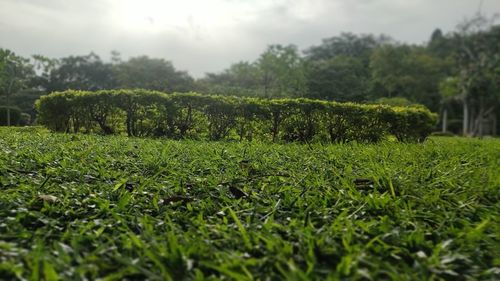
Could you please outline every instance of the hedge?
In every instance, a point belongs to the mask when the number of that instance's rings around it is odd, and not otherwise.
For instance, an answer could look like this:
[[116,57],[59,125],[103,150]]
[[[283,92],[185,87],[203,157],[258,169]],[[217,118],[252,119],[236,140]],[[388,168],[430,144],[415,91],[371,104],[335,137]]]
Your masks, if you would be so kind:
[[129,136],[159,136],[174,139],[199,139],[218,140],[227,139],[250,140],[254,139],[289,142],[310,142],[314,141],[329,142],[376,142],[392,134],[398,141],[411,142],[423,141],[432,131],[435,125],[437,116],[424,107],[415,106],[405,107],[393,107],[385,105],[370,105],[350,103],[343,103],[306,99],[267,99],[210,95],[204,95],[193,93],[179,93],[169,94],[153,91],[136,89],[138,90],[106,90],[94,92],[70,90],[43,96],[35,102],[39,123],[56,132],[90,132],[106,134],[125,134]]

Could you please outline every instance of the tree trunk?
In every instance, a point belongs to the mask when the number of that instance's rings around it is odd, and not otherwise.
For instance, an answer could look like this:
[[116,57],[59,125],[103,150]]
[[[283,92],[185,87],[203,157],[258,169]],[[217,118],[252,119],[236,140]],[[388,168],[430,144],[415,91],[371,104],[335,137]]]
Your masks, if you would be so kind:
[[475,123],[476,119],[474,118],[475,114],[475,112],[474,107],[470,106],[469,107],[469,115],[468,120],[469,118],[468,131],[468,135],[470,136],[474,134],[475,132]]
[[495,113],[493,113],[495,112],[491,113],[492,119],[492,136],[496,136],[497,134],[497,117]]
[[479,137],[483,137],[483,127],[484,121],[483,114],[482,110],[480,110],[480,114],[479,112],[477,123],[478,122],[477,132]]
[[10,106],[9,95],[7,95],[7,126],[10,126],[11,124],[11,123],[10,116],[11,118]]
[[10,97],[12,89],[13,83],[13,79],[11,79],[6,95],[7,113],[7,126],[10,126],[11,124],[11,120],[10,103]]
[[448,113],[446,107],[443,111],[442,116],[442,132],[445,133],[447,132],[447,125]]
[[468,134],[469,128],[469,107],[468,103],[466,99],[464,99],[463,102],[463,129],[462,133],[464,137],[465,136]]
[[127,134],[129,137],[133,136],[132,129],[132,124],[131,126],[132,120],[132,113],[129,111],[127,111],[126,120],[126,124]]
[[482,137],[483,137],[484,130],[483,129],[484,120],[485,110],[484,100],[482,97],[480,100],[479,110],[477,120],[477,126],[476,128],[477,136]]

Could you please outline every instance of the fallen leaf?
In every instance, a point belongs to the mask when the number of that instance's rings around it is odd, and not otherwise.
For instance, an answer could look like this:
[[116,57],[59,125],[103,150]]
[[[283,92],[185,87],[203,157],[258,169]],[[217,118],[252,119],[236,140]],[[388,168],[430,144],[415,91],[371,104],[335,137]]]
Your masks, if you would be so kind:
[[58,201],[58,198],[56,196],[50,195],[40,195],[37,197],[43,201],[50,203],[54,203]]

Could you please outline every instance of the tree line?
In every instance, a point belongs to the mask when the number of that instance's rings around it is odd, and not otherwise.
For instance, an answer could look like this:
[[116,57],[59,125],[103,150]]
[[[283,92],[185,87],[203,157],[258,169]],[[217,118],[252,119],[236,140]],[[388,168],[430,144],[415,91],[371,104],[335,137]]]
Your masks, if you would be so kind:
[[351,141],[366,142],[376,142],[392,134],[400,141],[423,141],[432,132],[437,116],[422,106],[400,107],[392,107],[384,105],[367,105],[352,103],[341,103],[301,98],[289,99],[270,99],[185,93],[167,94],[156,91],[137,89],[138,90],[65,91],[43,96],[36,102],[39,123],[55,131],[64,132],[90,132],[106,134],[126,134],[130,136],[154,136],[175,139],[196,139],[219,140],[228,139],[291,142],[347,142]]
[[441,130],[471,135],[496,134],[500,91],[500,26],[493,24],[492,20],[479,15],[461,24],[452,32],[445,34],[439,29],[435,30],[426,44],[416,45],[403,44],[387,36],[381,36],[346,33],[322,40],[321,44],[300,50],[294,45],[271,45],[254,61],[241,61],[218,73],[207,73],[203,78],[195,79],[186,72],[178,70],[167,60],[141,56],[123,60],[119,53],[113,51],[110,62],[105,62],[97,54],[52,59],[37,55],[28,59],[19,56],[8,50],[0,49],[0,84],[2,104],[17,106],[34,117],[33,102],[41,95],[56,91],[72,90],[91,90],[140,88],[170,93],[195,91],[204,94],[269,98],[304,98],[328,100],[341,102],[375,103],[398,105],[422,104],[434,112],[439,112]]

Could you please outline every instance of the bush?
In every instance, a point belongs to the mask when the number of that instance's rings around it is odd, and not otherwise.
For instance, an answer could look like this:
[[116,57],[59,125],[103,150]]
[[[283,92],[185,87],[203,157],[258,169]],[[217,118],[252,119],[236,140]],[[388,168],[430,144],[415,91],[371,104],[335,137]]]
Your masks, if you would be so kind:
[[384,97],[378,99],[373,103],[378,104],[379,104],[391,106],[402,106],[400,107],[406,106],[410,106],[416,104],[403,97],[394,97],[390,98]]
[[388,122],[390,127],[389,132],[396,137],[398,141],[407,142],[421,142],[425,140],[429,134],[433,131],[437,121],[437,115],[431,112],[422,106],[412,106],[410,107],[393,107],[393,112],[388,114],[389,118]]
[[94,92],[72,91],[60,92],[41,97],[36,103],[39,118],[38,122],[52,130],[62,132],[96,132],[104,134],[114,134],[125,133],[130,136],[161,136],[176,139],[185,138],[219,140],[234,138],[251,140],[257,136],[263,140],[267,138],[273,141],[296,142],[322,141],[339,142],[357,141],[362,142],[376,142],[391,134],[401,141],[423,141],[431,133],[437,117],[423,106],[395,107],[384,105],[366,105],[351,103],[340,103],[306,99],[266,99],[209,95],[201,95],[196,93],[178,94],[166,94],[160,92],[136,89],[137,90],[107,90]]

